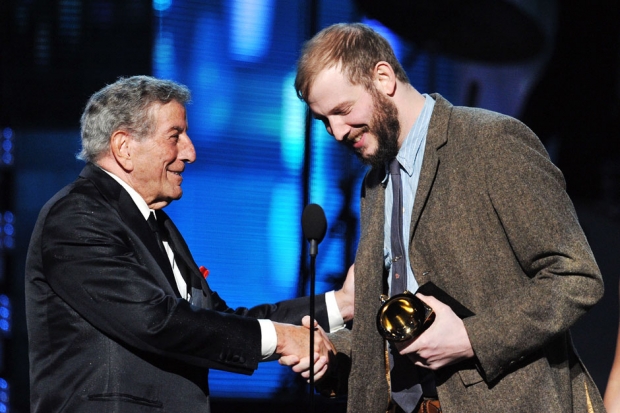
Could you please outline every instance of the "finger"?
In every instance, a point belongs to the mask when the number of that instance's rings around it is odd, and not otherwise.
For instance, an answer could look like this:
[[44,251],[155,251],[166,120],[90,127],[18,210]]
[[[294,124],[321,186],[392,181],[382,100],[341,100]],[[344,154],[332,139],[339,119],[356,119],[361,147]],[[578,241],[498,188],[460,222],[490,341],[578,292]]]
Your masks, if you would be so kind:
[[428,360],[421,357],[416,353],[407,353],[406,356],[415,364],[424,367],[428,366]]
[[[325,372],[328,368],[328,359],[324,357],[321,357],[315,362],[314,367],[314,371],[315,379],[317,379],[325,374]],[[304,378],[308,379],[310,376],[309,368],[308,370],[302,372],[301,375]]]
[[292,371],[296,373],[302,373],[309,371],[309,364],[308,359],[304,358],[300,362],[296,364],[292,367]]
[[315,373],[327,368],[328,364],[328,357],[324,356],[321,356],[317,361],[314,366]]
[[[307,328],[309,328],[310,324],[310,317],[311,316],[307,315],[302,318],[302,325]],[[318,326],[318,322],[315,318],[314,323],[314,327],[316,327]]]
[[414,294],[420,299],[427,305],[433,309],[435,311],[437,307],[441,307],[446,306],[445,304],[433,296],[427,295],[429,296],[419,293]]
[[421,360],[414,363],[416,366],[430,370],[436,370],[440,367],[439,365],[431,364],[430,365],[427,361],[423,361]]
[[[308,357],[304,357],[300,359],[300,360],[297,364],[292,367],[292,370],[296,373],[301,373],[309,370],[310,362],[310,358]],[[315,362],[319,359],[319,355],[318,353],[314,353],[314,362]]]
[[328,357],[330,353],[336,354],[335,353],[337,352],[328,346],[324,345],[319,348],[320,349],[315,349],[316,354],[318,354],[322,357]]
[[290,355],[288,356],[284,356],[280,357],[278,361],[280,365],[288,366],[292,366],[298,364],[300,361],[299,357],[295,355]]
[[315,374],[315,381],[317,381],[321,379],[326,373],[328,369],[328,368],[327,364],[316,373]]
[[[325,375],[328,369],[328,365],[324,365],[321,369],[315,369],[314,379],[317,381]],[[309,383],[309,371],[306,371],[301,374],[302,377],[306,379]]]
[[424,367],[428,367],[429,365],[429,361],[420,357],[410,357],[414,362],[417,366]]

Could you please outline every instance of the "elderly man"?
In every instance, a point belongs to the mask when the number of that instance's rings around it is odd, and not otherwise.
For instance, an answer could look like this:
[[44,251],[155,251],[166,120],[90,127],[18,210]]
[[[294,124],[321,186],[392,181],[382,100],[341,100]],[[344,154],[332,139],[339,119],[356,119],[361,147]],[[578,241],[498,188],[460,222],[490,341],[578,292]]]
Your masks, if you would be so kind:
[[[120,80],[95,93],[88,102],[82,117],[82,149],[80,155],[87,163],[77,180],[60,191],[43,207],[33,232],[26,264],[26,310],[29,340],[32,412],[209,412],[208,368],[248,374],[256,369],[259,361],[279,356],[307,377],[310,357],[314,360],[317,380],[324,373],[331,345],[320,326],[314,329],[315,354],[309,355],[309,326],[300,326],[307,311],[307,300],[299,299],[251,308],[232,309],[208,286],[180,233],[162,209],[182,195],[181,185],[186,165],[197,158],[188,134],[185,104],[191,99],[188,89],[182,85],[145,76],[138,76]],[[351,296],[341,289],[317,298],[317,320],[327,330],[351,318]]]

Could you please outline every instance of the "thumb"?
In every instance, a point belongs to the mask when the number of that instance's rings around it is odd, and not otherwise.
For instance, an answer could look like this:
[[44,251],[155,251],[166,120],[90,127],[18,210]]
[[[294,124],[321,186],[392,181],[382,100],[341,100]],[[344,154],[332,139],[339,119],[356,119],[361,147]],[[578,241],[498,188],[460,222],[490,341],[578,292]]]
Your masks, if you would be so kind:
[[432,308],[435,309],[439,303],[441,306],[443,303],[433,296],[429,296],[421,294],[422,293],[416,293],[415,295],[427,305]]
[[[307,315],[302,318],[302,326],[307,327],[305,328],[310,328],[310,317],[311,316]],[[317,320],[314,320],[314,327],[317,327],[318,325],[318,324]]]

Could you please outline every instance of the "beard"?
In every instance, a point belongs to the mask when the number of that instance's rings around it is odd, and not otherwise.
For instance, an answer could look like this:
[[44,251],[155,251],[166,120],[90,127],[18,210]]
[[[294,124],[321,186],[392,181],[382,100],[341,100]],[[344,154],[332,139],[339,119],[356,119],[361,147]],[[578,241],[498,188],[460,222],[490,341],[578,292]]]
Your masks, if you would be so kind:
[[373,88],[370,92],[373,98],[373,102],[374,110],[370,125],[366,127],[366,132],[372,133],[377,138],[377,150],[372,154],[364,157],[361,152],[355,151],[359,159],[365,164],[375,167],[382,167],[397,155],[399,150],[398,140],[400,133],[400,124],[398,118],[398,110],[393,102]]

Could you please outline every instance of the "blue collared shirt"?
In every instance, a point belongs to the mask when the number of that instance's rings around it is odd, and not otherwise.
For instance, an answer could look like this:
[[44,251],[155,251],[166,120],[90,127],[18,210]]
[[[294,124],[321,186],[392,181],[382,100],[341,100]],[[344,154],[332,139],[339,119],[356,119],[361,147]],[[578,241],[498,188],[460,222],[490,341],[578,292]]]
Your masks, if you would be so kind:
[[[433,98],[424,93],[425,103],[421,112],[406,138],[397,155],[397,159],[401,165],[401,176],[403,192],[403,237],[405,251],[409,251],[411,218],[422,165],[428,129],[435,102]],[[391,289],[391,264],[392,260],[390,235],[391,231],[391,217],[393,201],[393,194],[387,166],[386,164],[386,178],[383,182],[387,183],[385,198],[384,255],[385,268],[389,271],[388,283]],[[405,253],[407,262],[407,290],[415,292],[418,287],[409,260],[409,255]]]

